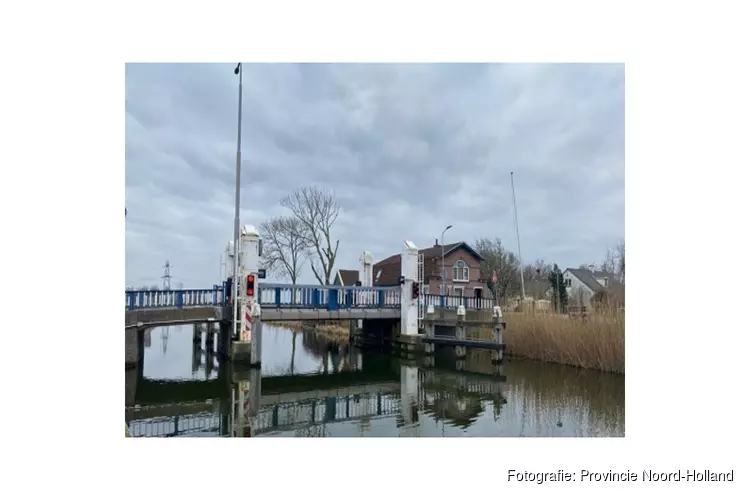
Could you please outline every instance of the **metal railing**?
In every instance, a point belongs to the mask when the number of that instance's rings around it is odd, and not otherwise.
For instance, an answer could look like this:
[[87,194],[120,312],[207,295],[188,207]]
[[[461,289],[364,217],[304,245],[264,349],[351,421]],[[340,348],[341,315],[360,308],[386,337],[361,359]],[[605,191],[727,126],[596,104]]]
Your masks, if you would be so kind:
[[[397,286],[389,287],[326,286],[312,285],[296,285],[269,283],[263,283],[258,286],[257,294],[261,307],[270,307],[278,309],[326,309],[332,311],[343,309],[398,309],[401,305],[401,288]],[[125,306],[127,310],[163,308],[175,308],[180,309],[193,307],[224,306],[229,304],[228,288],[224,284],[208,289],[163,290],[125,291]],[[457,309],[461,304],[468,310],[491,310],[496,302],[491,298],[483,298],[422,294],[419,299],[421,308],[432,304],[435,308],[448,309]]]
[[420,299],[425,301],[425,306],[432,305],[436,308],[447,309],[457,309],[461,304],[468,310],[491,310],[496,305],[496,301],[491,298],[482,298],[459,296],[451,296],[441,295],[423,294]]
[[221,287],[215,286],[210,289],[159,290],[139,291],[125,291],[125,308],[129,310],[142,309],[165,308],[176,308],[216,306],[225,305],[224,292]]
[[370,309],[393,308],[400,308],[401,287],[375,287],[299,285],[264,283],[260,287],[259,299],[262,307],[289,308],[325,309],[332,310],[366,308]]

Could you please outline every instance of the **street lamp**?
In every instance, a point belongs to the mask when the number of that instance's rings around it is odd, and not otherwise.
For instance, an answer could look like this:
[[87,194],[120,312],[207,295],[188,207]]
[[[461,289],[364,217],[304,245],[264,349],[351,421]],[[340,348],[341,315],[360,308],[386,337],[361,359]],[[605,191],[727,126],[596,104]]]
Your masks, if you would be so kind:
[[237,338],[237,330],[238,312],[237,307],[239,276],[239,257],[240,243],[239,239],[240,225],[239,218],[240,196],[241,156],[241,132],[242,110],[242,66],[239,62],[234,70],[234,74],[239,76],[238,105],[237,144],[236,159],[235,201],[234,228],[234,250],[232,298],[233,316],[233,338]]
[[441,286],[443,290],[441,295],[445,295],[446,289],[445,283],[446,279],[445,270],[445,263],[444,259],[445,255],[444,248],[444,236],[446,231],[452,228],[452,225],[448,225],[443,231],[441,235],[441,254],[442,258],[441,269]]

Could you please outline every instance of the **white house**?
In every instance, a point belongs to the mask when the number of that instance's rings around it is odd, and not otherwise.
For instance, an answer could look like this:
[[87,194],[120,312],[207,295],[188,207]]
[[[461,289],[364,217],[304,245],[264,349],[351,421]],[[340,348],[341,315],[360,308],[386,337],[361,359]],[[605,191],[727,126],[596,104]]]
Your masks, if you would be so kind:
[[570,303],[579,305],[590,306],[590,300],[598,291],[606,291],[610,293],[618,295],[624,292],[623,285],[610,274],[602,271],[595,271],[592,265],[587,269],[581,269],[567,268],[563,274],[564,285],[568,294]]

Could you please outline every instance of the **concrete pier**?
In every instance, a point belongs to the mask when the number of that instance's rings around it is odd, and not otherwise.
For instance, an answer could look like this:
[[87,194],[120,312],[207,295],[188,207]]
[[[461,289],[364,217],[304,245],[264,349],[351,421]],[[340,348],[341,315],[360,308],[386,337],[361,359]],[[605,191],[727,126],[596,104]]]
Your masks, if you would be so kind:
[[234,362],[255,367],[261,365],[262,341],[262,323],[259,311],[258,316],[253,316],[252,323],[252,327],[250,339],[246,341],[240,340],[232,341],[231,345],[230,358]]
[[[459,306],[457,313],[457,320],[455,329],[456,333],[455,337],[458,342],[465,341],[467,337],[466,333],[465,314],[465,310],[464,306]],[[462,360],[466,358],[466,345],[457,345],[454,347],[455,355],[457,360]]]
[[218,329],[217,352],[219,356],[225,358],[230,358],[231,338],[232,333],[231,322],[224,321],[218,324]]
[[143,358],[145,346],[144,345],[144,329],[130,328],[125,330],[125,366],[126,370],[135,368],[139,362],[141,362]]
[[210,322],[205,325],[206,334],[205,341],[206,350],[214,350],[214,343],[215,335],[214,331],[211,327]]

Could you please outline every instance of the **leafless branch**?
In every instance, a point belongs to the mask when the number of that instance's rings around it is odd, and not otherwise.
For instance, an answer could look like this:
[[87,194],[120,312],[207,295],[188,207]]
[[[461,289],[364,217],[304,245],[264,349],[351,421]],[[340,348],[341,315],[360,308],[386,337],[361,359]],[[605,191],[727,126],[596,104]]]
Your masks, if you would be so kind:
[[493,271],[497,271],[498,279],[497,288],[495,291],[493,286],[490,286],[494,296],[503,299],[517,290],[520,293],[519,261],[515,255],[504,248],[499,237],[492,240],[486,238],[482,238],[476,241],[474,248],[486,259],[482,262],[480,270],[482,277],[490,285]]
[[267,269],[273,274],[290,279],[292,283],[296,283],[302,266],[307,256],[308,240],[304,235],[304,228],[299,220],[291,216],[279,216],[262,223],[260,227],[260,232],[264,242],[264,252],[263,261]]
[[295,218],[300,224],[300,235],[304,240],[313,273],[321,285],[329,285],[339,246],[339,240],[332,241],[331,229],[338,217],[340,209],[333,192],[315,187],[303,187],[293,192],[281,201],[281,205],[290,210]]

